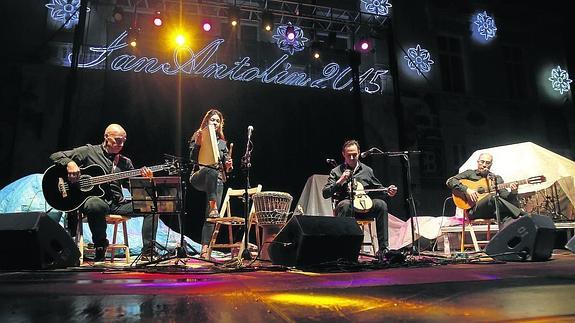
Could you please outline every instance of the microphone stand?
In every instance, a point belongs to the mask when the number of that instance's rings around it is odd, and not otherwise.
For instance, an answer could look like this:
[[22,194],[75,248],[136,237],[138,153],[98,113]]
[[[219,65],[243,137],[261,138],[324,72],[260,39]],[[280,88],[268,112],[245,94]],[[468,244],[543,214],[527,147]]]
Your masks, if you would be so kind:
[[244,243],[244,248],[242,253],[240,256],[242,260],[252,260],[252,257],[249,251],[248,246],[248,239],[249,241],[248,231],[250,224],[248,223],[249,219],[249,196],[250,180],[251,158],[251,151],[253,150],[253,146],[249,135],[246,145],[245,155],[242,158],[242,169],[244,170],[245,178],[244,203],[244,232],[245,236]]
[[498,228],[501,228],[501,223],[499,205],[499,193],[497,189],[497,179],[495,175],[496,174],[488,173],[486,177],[487,183],[487,188],[489,193],[491,190],[491,182],[493,182],[495,186],[494,192],[493,196],[492,196],[495,207],[495,213],[496,219],[498,226]]
[[414,219],[417,215],[417,213],[413,195],[412,186],[412,180],[410,163],[409,154],[418,154],[422,152],[420,150],[410,151],[394,151],[384,152],[377,148],[375,148],[376,151],[371,153],[371,155],[380,155],[392,157],[401,157],[405,160],[406,164],[407,190],[408,195],[407,200],[409,204],[412,213],[410,218],[411,236],[412,243],[411,252],[412,255],[419,255],[419,239],[416,247],[415,240],[415,228]]

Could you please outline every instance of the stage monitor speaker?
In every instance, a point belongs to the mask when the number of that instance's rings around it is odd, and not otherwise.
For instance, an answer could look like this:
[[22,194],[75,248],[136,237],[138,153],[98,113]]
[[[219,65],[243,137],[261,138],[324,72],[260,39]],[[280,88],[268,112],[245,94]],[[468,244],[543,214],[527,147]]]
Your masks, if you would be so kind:
[[42,212],[32,212],[30,213],[22,213],[0,214],[0,269],[8,270],[31,269],[50,269],[63,268],[79,265],[80,253],[73,240],[61,226]]
[[575,253],[575,236],[573,237],[569,240],[565,246],[567,249]]
[[316,216],[294,215],[277,235],[269,247],[269,253],[272,263],[286,266],[305,267],[342,259],[348,261],[357,261],[363,237],[363,233],[354,218],[323,216]]
[[522,216],[505,227],[493,237],[486,247],[485,252],[494,259],[506,261],[522,261],[526,260],[539,261],[543,261],[547,260],[551,257],[554,245],[555,235],[555,225],[550,217],[538,215]]

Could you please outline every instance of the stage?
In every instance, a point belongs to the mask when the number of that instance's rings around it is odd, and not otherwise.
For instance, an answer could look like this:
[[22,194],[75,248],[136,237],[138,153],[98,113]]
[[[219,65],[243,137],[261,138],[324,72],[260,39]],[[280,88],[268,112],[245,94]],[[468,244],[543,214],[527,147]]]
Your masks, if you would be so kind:
[[446,258],[427,256],[408,257],[408,263],[380,269],[366,258],[360,258],[367,265],[342,265],[332,268],[331,273],[294,270],[258,263],[239,270],[231,270],[194,259],[188,259],[185,266],[151,266],[141,269],[129,269],[121,261],[95,266],[87,262],[83,267],[63,270],[4,272],[0,273],[0,319],[5,322],[42,321],[50,322],[81,321],[243,321],[254,322],[283,321],[293,322],[310,321],[364,322],[369,321],[495,321],[524,320],[571,321],[575,319],[575,300],[573,296],[575,285],[575,254],[566,250],[555,250],[551,260],[543,262],[514,262],[502,263],[485,260],[471,263],[455,263]]

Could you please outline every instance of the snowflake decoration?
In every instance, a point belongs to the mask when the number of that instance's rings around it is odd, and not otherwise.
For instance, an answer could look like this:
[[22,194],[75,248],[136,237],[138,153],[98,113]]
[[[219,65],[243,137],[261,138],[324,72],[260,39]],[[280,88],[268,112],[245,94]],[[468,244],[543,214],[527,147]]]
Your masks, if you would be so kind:
[[[51,10],[50,13],[52,19],[65,23],[65,28],[70,28],[78,22],[79,16],[79,12],[80,0],[51,0],[51,3],[44,5]],[[86,11],[91,11],[88,7]]]
[[475,25],[477,25],[477,29],[480,35],[486,38],[484,39],[486,40],[495,37],[497,29],[495,25],[495,22],[493,18],[487,15],[486,11],[482,13],[477,14],[476,19],[474,22]]
[[273,39],[276,41],[277,45],[281,50],[286,51],[291,55],[295,52],[301,51],[305,48],[305,44],[309,39],[305,37],[303,31],[300,27],[294,26],[294,30],[295,36],[292,40],[288,39],[286,32],[288,27],[292,25],[290,24],[288,25],[282,25],[277,27],[276,32],[273,36]]
[[392,6],[392,4],[388,2],[390,1],[388,0],[361,0],[361,6],[360,11],[365,12],[372,14],[383,15],[387,15],[389,14],[389,10]]
[[428,72],[431,70],[431,66],[435,61],[431,60],[429,51],[421,48],[419,44],[414,48],[409,48],[407,51],[407,56],[403,56],[407,61],[408,67],[413,70],[416,70],[419,75],[421,75],[421,72]]
[[551,77],[547,80],[551,81],[553,90],[557,91],[561,94],[570,90],[570,84],[572,81],[569,77],[569,76],[566,70],[562,70],[558,65],[557,68],[551,70]]

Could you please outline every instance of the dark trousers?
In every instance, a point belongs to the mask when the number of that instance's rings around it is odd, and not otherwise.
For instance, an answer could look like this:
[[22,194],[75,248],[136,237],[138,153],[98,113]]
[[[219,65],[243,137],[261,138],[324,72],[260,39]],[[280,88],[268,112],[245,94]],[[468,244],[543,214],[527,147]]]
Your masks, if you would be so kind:
[[518,207],[498,196],[496,198],[493,194],[489,194],[479,201],[469,212],[468,218],[472,219],[496,219],[496,210],[495,201],[497,201],[497,206],[499,210],[499,216],[501,221],[509,217],[517,218],[520,215],[521,211]]
[[89,197],[81,208],[81,212],[87,217],[88,222],[92,235],[93,244],[97,247],[102,246],[108,243],[106,235],[106,230],[107,226],[105,217],[109,214],[115,214],[134,217],[140,216],[144,216],[142,228],[142,236],[143,246],[142,250],[146,250],[152,247],[152,243],[155,239],[158,225],[158,216],[149,215],[133,214],[133,206],[131,202],[127,202],[119,204],[112,203],[111,205],[99,197]]
[[389,245],[388,240],[388,215],[387,204],[382,199],[372,199],[373,203],[371,210],[367,213],[363,213],[353,212],[353,207],[349,199],[346,199],[341,201],[337,204],[334,212],[336,216],[341,216],[350,217],[353,215],[357,220],[368,219],[375,219],[378,238],[379,250],[387,249]]
[[204,216],[204,222],[202,232],[201,243],[205,245],[209,244],[214,228],[214,224],[206,221],[209,211],[209,201],[216,201],[219,210],[221,206],[224,184],[218,177],[218,171],[214,169],[205,167],[194,173],[190,177],[190,182],[195,189],[206,193],[206,210]]

